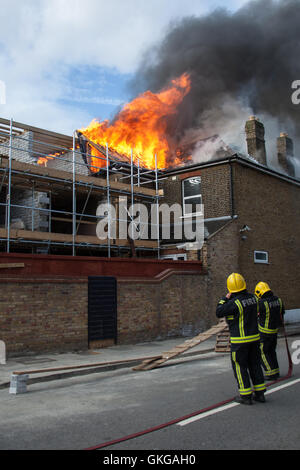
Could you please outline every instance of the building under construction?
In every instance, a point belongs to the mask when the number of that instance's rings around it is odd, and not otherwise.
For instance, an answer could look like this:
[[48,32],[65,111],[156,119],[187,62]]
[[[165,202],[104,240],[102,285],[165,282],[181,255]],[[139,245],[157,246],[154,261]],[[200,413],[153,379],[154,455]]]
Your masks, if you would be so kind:
[[[114,149],[100,147],[77,132],[71,137],[0,118],[0,267],[1,297],[0,330],[9,354],[93,348],[109,344],[138,342],[177,336],[193,336],[216,323],[215,310],[218,300],[226,291],[226,278],[232,271],[243,274],[251,292],[258,281],[265,280],[283,300],[287,309],[299,308],[299,271],[300,249],[298,241],[300,234],[300,180],[295,176],[292,140],[284,133],[277,137],[278,167],[269,167],[265,148],[264,125],[252,116],[245,124],[246,155],[236,153],[228,148],[219,148],[209,161],[160,170],[144,168],[138,161],[115,154]],[[182,205],[185,218],[185,203],[203,204],[205,240],[201,249],[195,248],[184,239],[163,238],[158,215],[154,221],[156,238],[140,235],[133,240],[108,236],[106,240],[98,239],[96,226],[104,217],[96,212],[100,203],[111,203],[116,209],[115,224],[132,222],[132,213],[120,213],[119,206],[121,198],[127,198],[128,206],[141,202],[155,207],[157,215],[161,203]]]
[[79,133],[71,137],[14,122],[0,119],[0,130],[1,184],[0,189],[1,207],[0,218],[2,251],[10,252],[107,256],[121,256],[131,254],[134,249],[137,256],[142,252],[143,256],[147,256],[147,250],[159,254],[159,236],[156,241],[136,240],[134,246],[127,240],[112,239],[109,235],[105,241],[97,239],[95,228],[100,219],[97,215],[97,207],[101,202],[112,203],[117,209],[119,197],[127,197],[129,206],[139,202],[158,205],[162,193],[159,189],[159,171],[142,168],[123,158],[112,155],[108,148],[104,149],[97,147],[101,156],[97,157],[91,155],[90,145],[97,146],[91,143]]

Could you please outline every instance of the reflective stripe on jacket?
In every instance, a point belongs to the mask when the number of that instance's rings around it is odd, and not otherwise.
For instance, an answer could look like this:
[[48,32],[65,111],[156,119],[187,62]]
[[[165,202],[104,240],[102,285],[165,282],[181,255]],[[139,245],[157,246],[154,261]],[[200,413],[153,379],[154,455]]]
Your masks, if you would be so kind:
[[216,314],[218,318],[225,317],[227,323],[229,328],[230,336],[230,340],[232,344],[248,343],[260,340],[257,317],[258,313],[258,301],[255,295],[251,294],[246,291],[241,291],[243,292],[231,295],[230,300],[225,297],[221,299],[217,307]]
[[281,299],[276,296],[274,296],[272,292],[264,294],[259,302],[259,332],[266,334],[275,334],[278,332],[278,328],[282,325],[282,319],[285,312],[283,304]]

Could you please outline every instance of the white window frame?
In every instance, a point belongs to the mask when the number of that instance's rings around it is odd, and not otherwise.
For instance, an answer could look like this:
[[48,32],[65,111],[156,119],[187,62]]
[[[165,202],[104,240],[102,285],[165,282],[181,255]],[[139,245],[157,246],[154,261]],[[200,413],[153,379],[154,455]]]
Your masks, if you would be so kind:
[[[201,183],[201,176],[197,176],[193,177],[187,178],[182,181],[182,197],[183,213],[183,217],[187,217],[185,218],[203,215],[203,209],[202,198],[202,194],[198,194],[191,196],[186,196],[185,198],[184,191],[184,183],[191,180],[196,179],[194,178],[200,179],[200,185]],[[185,208],[185,204],[187,203],[188,205],[188,200],[196,198],[197,197],[199,197],[200,198],[201,210],[200,212],[186,213]]]
[[[254,253],[254,263],[257,264],[269,264],[269,255],[267,251],[257,250],[255,250]],[[264,260],[260,259],[257,259],[256,256],[258,254],[262,254],[266,255],[266,258]]]

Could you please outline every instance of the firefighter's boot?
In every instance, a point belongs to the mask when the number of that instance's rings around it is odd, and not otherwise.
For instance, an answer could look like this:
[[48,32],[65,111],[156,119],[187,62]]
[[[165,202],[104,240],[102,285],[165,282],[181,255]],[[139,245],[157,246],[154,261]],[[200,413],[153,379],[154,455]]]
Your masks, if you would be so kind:
[[239,396],[235,397],[235,401],[238,403],[246,405],[252,405],[252,399],[251,395],[247,395],[249,396]]
[[255,392],[254,396],[254,400],[258,402],[265,403],[266,400],[265,399],[264,392],[262,391],[259,391]]

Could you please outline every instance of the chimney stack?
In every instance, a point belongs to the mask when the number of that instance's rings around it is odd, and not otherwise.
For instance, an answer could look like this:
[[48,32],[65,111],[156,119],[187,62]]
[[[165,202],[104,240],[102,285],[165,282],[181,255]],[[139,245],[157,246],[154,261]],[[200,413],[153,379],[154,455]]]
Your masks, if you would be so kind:
[[280,133],[280,137],[277,138],[277,149],[278,161],[283,170],[291,176],[295,176],[295,169],[293,161],[294,154],[293,147],[293,140],[289,137],[287,133]]
[[259,120],[256,116],[250,116],[246,122],[245,127],[247,146],[248,154],[255,158],[260,164],[266,165],[266,152],[264,136],[265,132],[264,126]]

